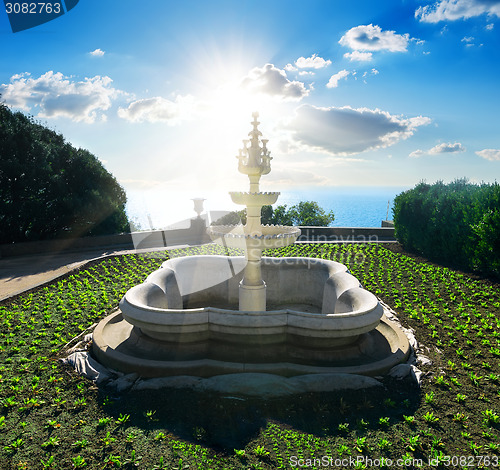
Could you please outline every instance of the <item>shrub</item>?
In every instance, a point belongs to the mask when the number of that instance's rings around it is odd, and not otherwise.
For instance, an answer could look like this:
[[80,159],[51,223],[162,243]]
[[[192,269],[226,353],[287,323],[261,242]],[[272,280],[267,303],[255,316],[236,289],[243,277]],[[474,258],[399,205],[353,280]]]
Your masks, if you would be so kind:
[[447,185],[440,181],[432,185],[422,182],[412,189],[399,194],[394,201],[393,217],[395,225],[396,236],[405,248],[422,254],[432,259],[451,263],[465,268],[482,271],[489,274],[500,275],[500,187],[499,183],[478,185],[469,183],[466,179],[459,179]]

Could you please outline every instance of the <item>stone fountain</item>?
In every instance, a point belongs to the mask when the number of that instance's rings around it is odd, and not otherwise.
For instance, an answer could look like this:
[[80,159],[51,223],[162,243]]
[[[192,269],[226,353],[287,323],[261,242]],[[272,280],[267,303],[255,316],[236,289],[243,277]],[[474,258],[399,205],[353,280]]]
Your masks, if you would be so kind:
[[246,256],[191,256],[169,259],[143,283],[130,289],[120,302],[120,309],[100,322],[93,333],[93,353],[102,364],[125,373],[136,373],[143,377],[161,377],[184,376],[213,378],[235,374],[271,374],[282,377],[336,377],[340,374],[381,375],[407,358],[410,350],[407,338],[395,322],[386,318],[383,307],[375,296],[361,287],[358,280],[349,273],[346,266],[334,261],[312,258],[282,258],[262,257],[262,250],[293,244],[301,233],[297,227],[261,225],[261,209],[263,205],[276,203],[279,192],[260,192],[259,179],[271,171],[271,159],[266,140],[260,138],[258,114],[254,112],[251,132],[238,156],[238,170],[248,176],[250,184],[249,192],[231,192],[233,202],[247,207],[247,221],[245,225],[209,227],[208,233],[215,242],[224,246],[242,248]]

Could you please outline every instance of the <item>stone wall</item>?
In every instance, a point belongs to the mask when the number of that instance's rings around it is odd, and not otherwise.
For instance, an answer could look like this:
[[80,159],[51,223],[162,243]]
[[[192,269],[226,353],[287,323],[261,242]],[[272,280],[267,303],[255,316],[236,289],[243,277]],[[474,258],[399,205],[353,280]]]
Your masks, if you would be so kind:
[[[205,225],[194,219],[190,227],[185,229],[147,231],[113,235],[69,239],[49,240],[0,245],[0,257],[10,257],[48,253],[78,251],[82,251],[109,248],[126,250],[156,248],[178,245],[196,245],[210,242],[205,230]],[[297,243],[312,242],[367,242],[396,241],[394,237],[394,228],[325,227],[300,227],[302,233],[298,239]]]

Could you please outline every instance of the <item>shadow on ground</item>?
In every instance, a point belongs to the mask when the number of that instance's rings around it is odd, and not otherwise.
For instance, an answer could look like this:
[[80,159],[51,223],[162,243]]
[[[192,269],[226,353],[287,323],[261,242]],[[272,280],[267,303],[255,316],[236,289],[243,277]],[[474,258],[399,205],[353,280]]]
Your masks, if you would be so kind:
[[325,393],[309,393],[280,398],[260,399],[224,394],[195,392],[191,390],[152,390],[112,395],[101,389],[102,404],[111,397],[111,403],[103,406],[106,412],[117,418],[122,414],[131,414],[127,425],[139,427],[144,430],[158,430],[189,442],[200,443],[222,451],[231,451],[243,448],[265,428],[268,422],[272,421],[293,429],[319,436],[327,436],[338,434],[338,424],[349,423],[349,429],[355,429],[363,419],[366,429],[379,427],[379,417],[389,417],[392,424],[401,421],[404,415],[412,415],[420,404],[420,388],[408,378],[403,381],[385,379],[384,387],[361,390]]

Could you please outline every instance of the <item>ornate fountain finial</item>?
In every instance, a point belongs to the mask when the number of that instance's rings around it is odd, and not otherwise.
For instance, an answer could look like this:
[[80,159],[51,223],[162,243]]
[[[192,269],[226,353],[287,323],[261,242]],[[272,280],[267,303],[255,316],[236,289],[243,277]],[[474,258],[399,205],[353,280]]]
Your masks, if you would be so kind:
[[[263,135],[258,128],[260,123],[258,120],[259,112],[252,113],[253,119],[251,123],[253,128],[249,133],[250,140],[243,140],[244,147],[239,150],[238,160],[239,164],[238,168],[240,172],[249,176],[250,182],[250,190],[253,192],[259,192],[259,182],[260,176],[267,174],[271,171],[270,161],[273,157],[270,157],[270,152],[266,147],[268,140],[266,139],[258,140]],[[260,144],[262,141],[262,147]]]

